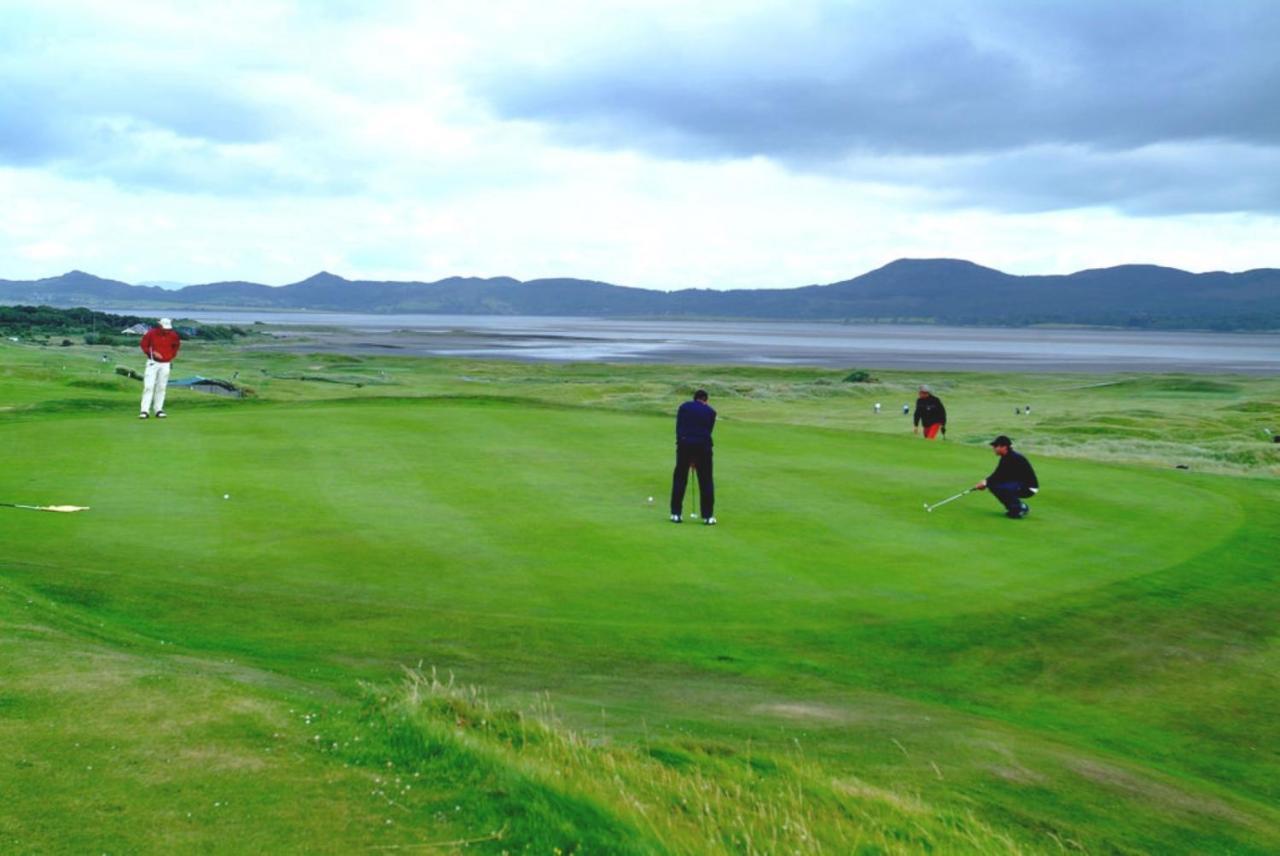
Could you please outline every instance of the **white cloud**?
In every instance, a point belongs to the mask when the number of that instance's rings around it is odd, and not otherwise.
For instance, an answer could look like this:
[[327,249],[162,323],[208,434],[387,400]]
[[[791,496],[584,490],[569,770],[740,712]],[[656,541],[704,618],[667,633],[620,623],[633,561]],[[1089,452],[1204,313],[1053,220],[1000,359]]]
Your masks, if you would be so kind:
[[[1087,147],[1039,146],[991,154],[853,155],[819,171],[770,154],[685,157],[647,137],[586,144],[551,121],[502,117],[483,91],[518,70],[554,69],[562,76],[597,67],[614,55],[668,57],[672,46],[697,43],[699,34],[774,30],[747,50],[729,38],[706,39],[708,54],[689,60],[709,74],[725,68],[766,80],[778,59],[828,47],[795,43],[821,19],[822,4],[629,2],[316,3],[277,2],[7,4],[0,44],[0,220],[0,278],[44,277],[73,266],[120,279],[296,281],[323,267],[349,277],[432,279],[449,275],[580,276],[651,287],[780,287],[848,278],[898,257],[958,256],[1018,273],[1052,273],[1133,261],[1169,264],[1196,270],[1274,265],[1278,222],[1264,200],[1279,195],[1273,150],[1244,144],[1150,145],[1147,150],[1101,151]],[[876,4],[863,5],[869,30],[897,24]],[[1109,206],[1118,187],[1128,193],[1128,214]],[[1244,197],[1261,213],[1230,213]]]

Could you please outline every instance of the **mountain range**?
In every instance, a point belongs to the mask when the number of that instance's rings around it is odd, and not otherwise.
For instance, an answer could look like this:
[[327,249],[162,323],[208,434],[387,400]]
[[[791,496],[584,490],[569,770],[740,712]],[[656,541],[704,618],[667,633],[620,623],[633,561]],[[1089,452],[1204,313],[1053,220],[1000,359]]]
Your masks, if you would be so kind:
[[232,309],[303,310],[355,313],[400,313],[774,319],[1016,326],[1041,324],[1114,326],[1171,329],[1280,330],[1280,269],[1200,273],[1149,265],[1127,265],[1060,275],[1019,276],[955,259],[902,259],[857,277],[829,284],[776,289],[689,289],[667,292],[572,278],[534,279],[453,277],[432,282],[396,282],[349,280],[325,271],[290,285],[274,287],[250,282],[220,282],[186,286],[175,290],[104,279],[79,271],[32,281],[0,280],[0,303],[164,310]]

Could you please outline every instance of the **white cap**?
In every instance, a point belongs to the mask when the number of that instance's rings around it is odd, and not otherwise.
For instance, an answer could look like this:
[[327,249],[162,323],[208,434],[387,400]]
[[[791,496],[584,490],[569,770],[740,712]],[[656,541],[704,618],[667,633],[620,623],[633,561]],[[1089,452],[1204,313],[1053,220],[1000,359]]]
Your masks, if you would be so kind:
[[172,320],[168,318],[160,318],[159,321],[159,326],[167,330],[172,329]]

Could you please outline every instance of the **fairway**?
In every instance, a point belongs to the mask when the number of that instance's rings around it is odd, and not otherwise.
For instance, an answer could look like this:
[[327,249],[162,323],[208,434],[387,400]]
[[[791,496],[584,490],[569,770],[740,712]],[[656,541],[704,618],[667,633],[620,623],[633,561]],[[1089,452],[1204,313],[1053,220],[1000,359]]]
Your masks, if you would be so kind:
[[[732,782],[789,764],[820,789],[806,852],[967,851],[1197,851],[1270,852],[1280,845],[1276,808],[1275,549],[1280,520],[1276,480],[1041,455],[1027,445],[1044,487],[1026,520],[1008,521],[993,498],[979,492],[927,514],[922,507],[969,486],[995,465],[981,440],[925,444],[905,433],[781,423],[724,397],[716,433],[717,527],[666,522],[673,446],[671,414],[535,396],[512,381],[473,394],[271,395],[237,404],[176,395],[167,422],[130,420],[130,408],[56,404],[44,379],[23,388],[37,406],[0,420],[6,501],[88,505],[80,516],[0,510],[2,559],[0,750],[30,764],[10,769],[19,797],[0,809],[0,832],[16,852],[93,848],[152,851],[170,847],[236,850],[218,837],[232,831],[261,847],[343,852],[358,846],[467,841],[480,851],[742,852],[737,832],[685,838],[585,785],[557,780],[555,793],[585,800],[573,810],[443,772],[431,750],[415,761],[432,786],[369,800],[376,764],[353,749],[372,695],[391,705],[406,666],[484,688],[486,719],[517,710],[609,752],[633,752],[658,768]],[[185,744],[172,723],[208,730],[182,776],[166,779],[149,734]],[[89,784],[119,809],[96,811],[97,830],[56,831],[56,819]],[[461,745],[543,787],[511,740],[484,743],[482,734]],[[218,791],[237,809],[193,824],[180,816]],[[490,816],[506,803],[543,806],[529,820]],[[442,741],[472,717],[448,706]],[[137,785],[164,781],[166,796],[125,797]],[[81,734],[63,711],[102,712]],[[54,776],[48,758],[77,759]],[[721,769],[737,756],[754,760],[738,771]],[[439,363],[395,363],[410,374]],[[101,403],[120,398],[108,382]]]

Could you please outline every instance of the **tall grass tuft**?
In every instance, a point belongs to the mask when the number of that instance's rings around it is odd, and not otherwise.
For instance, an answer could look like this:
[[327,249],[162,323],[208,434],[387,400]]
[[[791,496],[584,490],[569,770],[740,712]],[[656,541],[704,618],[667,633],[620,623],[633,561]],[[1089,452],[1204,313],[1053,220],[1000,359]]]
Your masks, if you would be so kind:
[[486,845],[491,852],[766,854],[882,854],[940,852],[1022,853],[1024,847],[969,814],[928,805],[919,796],[879,788],[850,777],[834,778],[796,751],[783,757],[762,755],[749,744],[740,747],[686,740],[615,744],[606,737],[586,735],[565,726],[544,697],[526,711],[496,708],[481,689],[441,680],[434,670],[406,669],[403,682],[391,689],[368,688],[365,719],[381,737],[363,746],[373,766],[392,765],[396,769],[469,782],[477,795],[477,829],[494,828]]

